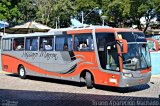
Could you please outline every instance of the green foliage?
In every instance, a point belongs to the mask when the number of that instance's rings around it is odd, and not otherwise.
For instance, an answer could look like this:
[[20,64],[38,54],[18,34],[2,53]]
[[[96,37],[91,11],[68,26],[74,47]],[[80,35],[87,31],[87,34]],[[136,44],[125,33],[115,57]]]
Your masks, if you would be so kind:
[[101,9],[102,1],[100,0],[75,0],[75,6],[76,10],[78,13],[76,16],[77,19],[81,21],[82,19],[82,12],[83,10],[84,22],[84,23],[89,24],[95,24],[93,25],[97,24],[96,25],[101,23],[101,21],[100,17],[98,13],[98,10]]
[[69,27],[71,25],[70,22],[70,18],[76,14],[75,8],[73,2],[69,0],[57,0],[53,10],[55,11],[53,11],[54,13],[52,15],[53,18],[52,19],[54,18],[57,19],[59,18],[60,19],[56,21],[61,25],[58,26],[63,27]]
[[[124,27],[125,26],[128,26],[129,23],[129,25],[136,24],[140,30],[141,28],[140,19],[141,17],[145,17],[146,21],[147,21],[146,25],[146,29],[147,28],[152,18],[156,17],[160,10],[160,1],[158,0],[103,0],[103,4],[104,3],[102,7],[103,7],[104,13],[107,17],[108,15],[108,21],[112,21],[116,23],[120,28],[122,23]],[[105,4],[107,5],[104,5]]]
[[22,1],[21,3],[22,0],[2,0],[0,4],[0,20],[5,20],[9,22],[10,24],[10,26],[12,26],[19,23],[24,22],[30,19],[31,14],[27,15],[29,14],[25,14],[29,12],[27,11],[32,11],[32,13],[34,12],[30,9],[28,9],[28,7],[32,7],[30,2],[28,1],[30,0],[23,0],[23,3]]
[[84,12],[88,10],[92,9],[99,6],[96,2],[95,0],[75,0],[75,6],[77,11],[79,12],[84,11]]
[[54,9],[55,1],[53,0],[35,0],[35,6],[37,7],[36,16],[36,21],[38,21],[42,23],[42,24],[49,25],[49,23],[51,23],[50,19],[51,21],[51,15],[54,14],[53,9]]
[[5,20],[9,22],[12,22],[14,18],[15,17],[21,16],[20,15],[20,11],[19,13],[18,9],[16,5],[14,6],[12,6],[10,2],[6,0],[2,0],[0,4],[0,20]]
[[20,21],[18,23],[26,22],[27,21],[34,20],[34,19],[36,16],[36,8],[34,4],[29,1],[31,0],[21,0],[21,2],[18,2],[18,8],[21,13],[21,15],[18,19],[17,21]]
[[0,20],[7,20],[11,25],[19,23],[28,21],[33,20],[40,22],[51,27],[55,28],[57,22],[58,27],[66,27],[70,26],[70,18],[73,17],[77,18],[80,22],[82,19],[82,11],[83,11],[85,19],[84,17],[84,23],[91,24],[96,24],[100,25],[102,24],[102,20],[100,15],[99,14],[99,10],[103,10],[101,15],[106,16],[105,22],[108,23],[112,22],[116,24],[117,27],[131,26],[131,25],[135,24],[137,25],[139,29],[141,29],[140,18],[144,16],[147,22],[146,24],[146,28],[150,25],[150,21],[155,17],[159,17],[160,11],[160,0],[0,0]]

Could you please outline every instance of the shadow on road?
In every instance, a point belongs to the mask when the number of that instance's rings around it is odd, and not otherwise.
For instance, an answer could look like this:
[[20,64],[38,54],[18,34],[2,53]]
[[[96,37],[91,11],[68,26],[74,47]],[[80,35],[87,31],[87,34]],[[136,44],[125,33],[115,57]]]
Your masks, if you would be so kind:
[[[80,83],[71,81],[63,80],[56,79],[43,77],[31,76],[27,76],[26,79],[37,81],[40,81],[47,82],[60,84],[69,85],[81,87],[85,86],[85,83]],[[15,77],[20,77],[18,75],[14,74],[5,74],[8,76]],[[26,80],[24,79],[23,79],[21,80]]]
[[131,87],[121,88],[116,87],[106,86],[96,85],[95,88],[98,89],[106,91],[116,92],[121,93],[127,93],[140,91],[145,90],[150,88],[150,85],[146,84],[142,85],[140,85]]
[[156,106],[160,105],[159,102],[160,99],[158,98],[139,97],[123,96],[117,96],[103,95],[85,94],[72,93],[56,92],[50,92],[34,91],[16,90],[14,90],[0,89],[0,105],[9,106],[49,106],[83,106],[102,105],[108,105],[112,106],[119,105],[119,106],[123,105],[127,106],[132,105],[152,105]]
[[[150,85],[146,84],[142,85],[134,86],[132,87],[122,88],[107,86],[95,85],[94,87],[97,89],[107,91],[122,93],[127,93],[139,91],[145,90],[150,88]],[[31,80],[40,81],[54,83],[68,85],[76,86],[80,87],[84,87],[85,85],[85,83],[74,82],[72,81],[61,80],[50,78],[39,77],[33,76],[27,76],[27,79]],[[8,76],[17,77],[18,77],[18,75],[12,74],[7,74]]]

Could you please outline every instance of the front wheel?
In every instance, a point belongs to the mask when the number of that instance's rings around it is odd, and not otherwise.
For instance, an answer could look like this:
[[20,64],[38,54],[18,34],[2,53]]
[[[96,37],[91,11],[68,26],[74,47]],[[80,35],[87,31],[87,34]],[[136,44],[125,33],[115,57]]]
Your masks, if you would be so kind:
[[86,73],[86,78],[85,76],[86,84],[87,88],[89,89],[93,88],[93,82],[91,73],[87,72]]
[[26,77],[26,72],[24,67],[22,66],[20,66],[18,70],[18,74],[20,78],[25,79]]

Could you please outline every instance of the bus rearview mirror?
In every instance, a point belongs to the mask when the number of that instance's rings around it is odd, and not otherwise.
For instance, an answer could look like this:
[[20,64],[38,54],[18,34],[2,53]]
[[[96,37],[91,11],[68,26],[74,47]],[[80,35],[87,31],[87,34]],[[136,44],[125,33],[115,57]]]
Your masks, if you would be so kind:
[[159,44],[158,40],[157,40],[150,38],[146,38],[149,49],[150,52],[157,52],[159,49]]
[[126,40],[122,39],[116,39],[117,42],[119,46],[118,49],[118,54],[124,54],[128,52],[128,45]]

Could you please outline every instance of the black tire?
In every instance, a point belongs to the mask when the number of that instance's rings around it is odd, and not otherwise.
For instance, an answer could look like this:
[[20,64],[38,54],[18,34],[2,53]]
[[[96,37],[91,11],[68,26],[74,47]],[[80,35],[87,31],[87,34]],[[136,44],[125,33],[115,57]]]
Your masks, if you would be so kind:
[[87,89],[92,89],[93,87],[93,82],[91,73],[87,72],[86,71],[86,76],[85,77]]
[[22,66],[21,65],[18,69],[18,74],[21,79],[25,79],[26,77],[26,72],[24,67]]

